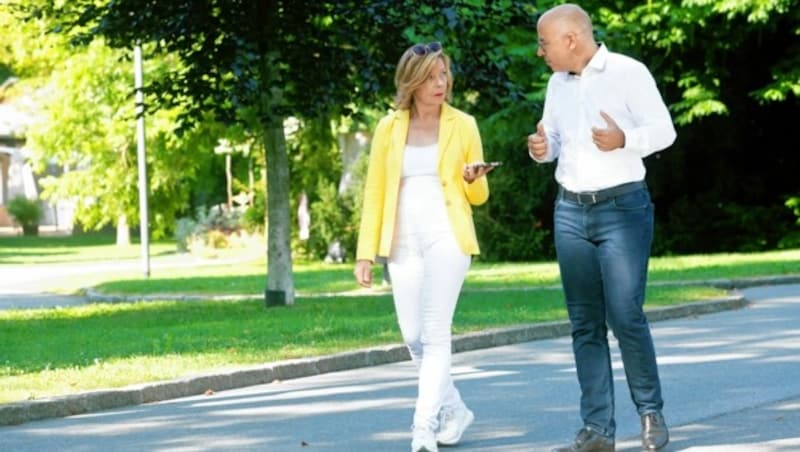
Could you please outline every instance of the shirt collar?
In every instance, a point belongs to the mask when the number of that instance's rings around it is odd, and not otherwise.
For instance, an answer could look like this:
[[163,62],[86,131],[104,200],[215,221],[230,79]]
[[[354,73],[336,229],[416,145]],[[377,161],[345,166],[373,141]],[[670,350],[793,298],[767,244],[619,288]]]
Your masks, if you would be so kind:
[[587,68],[591,68],[594,72],[595,71],[599,72],[604,70],[607,62],[609,52],[607,48],[603,42],[598,45],[598,49],[592,58],[587,65]]
[[567,73],[567,77],[579,77],[587,74],[587,69],[590,72],[602,72],[605,68],[609,52],[604,43],[600,43],[597,50],[580,75],[570,72]]

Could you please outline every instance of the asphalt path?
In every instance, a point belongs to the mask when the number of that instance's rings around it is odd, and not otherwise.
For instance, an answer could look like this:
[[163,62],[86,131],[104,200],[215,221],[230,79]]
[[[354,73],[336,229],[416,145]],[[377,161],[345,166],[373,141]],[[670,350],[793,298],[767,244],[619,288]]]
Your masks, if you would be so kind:
[[[0,451],[294,451],[317,450],[344,451],[408,451],[416,384],[414,367],[408,361],[332,373],[69,417],[30,422],[21,425],[0,427]],[[742,291],[751,305],[736,310],[652,323],[666,403],[664,413],[671,428],[672,440],[666,451],[800,452],[800,285],[754,287]],[[545,451],[572,438],[579,425],[578,392],[569,338],[563,337],[454,354],[454,369],[458,387],[477,418],[458,447],[442,450],[465,451]],[[617,451],[639,451],[639,421],[629,397],[618,353],[613,354],[617,405]]]

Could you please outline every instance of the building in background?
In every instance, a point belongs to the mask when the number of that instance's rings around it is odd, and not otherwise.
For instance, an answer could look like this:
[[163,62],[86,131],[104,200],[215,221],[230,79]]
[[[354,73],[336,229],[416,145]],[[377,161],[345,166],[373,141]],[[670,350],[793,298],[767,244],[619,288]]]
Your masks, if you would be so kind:
[[[7,211],[7,203],[16,196],[23,196],[29,199],[40,201],[44,214],[40,224],[41,231],[71,234],[73,227],[73,204],[68,200],[49,202],[40,200],[40,191],[37,179],[28,160],[29,154],[25,147],[25,133],[33,118],[20,106],[25,101],[25,97],[9,99],[2,95],[11,84],[15,83],[16,79],[10,78],[0,85],[0,229],[22,232]],[[56,175],[63,171],[55,165],[48,167],[48,173]]]

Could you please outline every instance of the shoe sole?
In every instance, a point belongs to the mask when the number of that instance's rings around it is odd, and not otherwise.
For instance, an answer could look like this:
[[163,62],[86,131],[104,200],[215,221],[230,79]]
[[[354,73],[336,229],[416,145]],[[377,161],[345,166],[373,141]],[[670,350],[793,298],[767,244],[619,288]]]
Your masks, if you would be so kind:
[[437,439],[437,444],[445,446],[452,446],[457,444],[460,440],[467,428],[471,425],[474,420],[474,415],[470,410],[468,413],[467,421],[464,426],[459,432],[456,438],[452,440],[448,441],[444,441]]
[[642,450],[644,451],[651,452],[655,452],[662,451],[669,443],[669,438],[664,444],[658,447],[643,447]]

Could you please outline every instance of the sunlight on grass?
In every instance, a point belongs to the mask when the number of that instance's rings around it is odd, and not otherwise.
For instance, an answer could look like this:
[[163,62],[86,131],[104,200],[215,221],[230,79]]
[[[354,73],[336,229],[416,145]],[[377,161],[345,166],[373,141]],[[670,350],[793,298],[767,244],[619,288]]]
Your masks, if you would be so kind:
[[[173,245],[154,248],[165,254],[154,256],[149,279],[135,270],[96,263],[138,258],[139,247],[118,250],[108,236],[94,235],[72,238],[0,238],[0,273],[4,264],[25,265],[65,262],[87,263],[88,272],[47,277],[48,287],[68,291],[93,286],[101,292],[116,294],[194,294],[202,296],[233,294],[253,295],[246,301],[103,303],[65,308],[0,311],[0,403],[183,377],[195,374],[354,350],[362,347],[401,343],[389,287],[378,285],[372,290],[360,290],[353,279],[351,263],[337,264],[295,262],[293,269],[297,298],[294,306],[265,309],[263,299],[267,267],[263,251],[228,255],[220,259],[205,259],[166,251]],[[468,275],[452,326],[455,334],[566,319],[557,263],[553,262],[515,263],[490,263],[475,261]],[[694,281],[800,274],[800,249],[770,252],[660,257],[651,259],[649,282]],[[647,308],[721,297],[726,293],[712,287],[650,284],[647,289]],[[375,280],[380,280],[381,266],[374,266]]]
[[693,280],[727,278],[735,278],[761,276],[775,276],[793,274],[800,274],[800,249],[757,253],[737,253],[660,257],[652,258],[650,262],[650,280]]
[[[262,294],[266,283],[266,263],[261,260],[239,264],[209,265],[202,267],[167,269],[157,272],[149,279],[131,278],[109,279],[96,286],[100,292],[128,294],[161,294],[178,293],[201,294]],[[650,266],[649,282],[668,281],[741,278],[750,277],[800,274],[800,249],[765,253],[743,254],[724,254],[652,258]],[[560,285],[558,265],[554,262],[528,263],[489,263],[477,262],[471,267],[465,282],[465,290],[493,288],[531,288],[556,286]],[[300,263],[294,266],[295,287],[299,294],[330,293],[340,293],[357,291],[358,287],[353,279],[351,266],[346,264]],[[374,271],[375,278],[379,280],[380,270],[377,265]]]
[[508,287],[518,287],[526,285],[534,285],[538,286],[558,284],[560,280],[558,266],[555,262],[546,262],[542,263],[476,263],[470,268],[466,282],[466,288],[476,288],[500,285]]
[[[258,296],[265,291],[267,264],[263,250],[251,250],[246,253],[229,251],[223,259],[205,259],[189,255],[169,254],[153,258],[149,277],[145,278],[138,269],[116,270],[112,267],[78,275],[48,278],[48,290],[64,293],[76,292],[85,287],[93,287],[101,293],[120,294],[184,294],[209,295],[244,294]],[[735,253],[683,256],[653,257],[650,263],[649,282],[687,280],[721,279],[800,274],[800,249],[758,253]],[[48,262],[59,259],[88,262],[101,256],[106,259],[138,256],[139,251],[136,245],[121,251],[114,248],[112,235],[95,234],[86,236],[27,238],[22,237],[0,238],[0,265],[11,262],[32,263]],[[558,265],[555,261],[523,263],[489,263],[478,260],[472,265],[465,282],[465,290],[493,288],[530,288],[556,286],[560,284]],[[295,287],[299,296],[315,294],[360,293],[352,275],[352,263],[338,264],[295,262],[293,266]],[[381,267],[376,265],[374,269],[375,278],[380,281]],[[68,250],[64,255],[58,254],[64,249]]]
[[[0,403],[68,394],[94,389],[117,387],[274,362],[287,359],[325,355],[373,346],[402,343],[389,294],[377,296],[318,298],[299,298],[294,306],[266,309],[260,300],[229,302],[166,302],[95,304],[68,308],[0,311],[0,340],[6,351],[0,363]],[[459,334],[492,328],[567,319],[560,290],[498,290],[487,292],[467,292],[461,297],[454,320],[454,333]],[[648,306],[667,305],[725,295],[719,288],[689,287],[648,287]]]
[[[115,260],[136,259],[141,256],[141,247],[137,238],[132,237],[132,245],[117,247],[114,234],[106,233],[88,233],[69,236],[0,236],[0,264],[68,263],[107,260]],[[176,253],[176,246],[174,241],[152,241],[149,247],[150,255],[155,256],[162,256]]]
[[[262,294],[266,285],[266,262],[262,259],[243,262],[233,264],[215,265],[211,261],[204,266],[165,269],[154,271],[150,278],[144,279],[139,276],[132,276],[130,272],[108,276],[105,282],[97,284],[96,288],[101,292],[126,294],[137,293],[160,294],[180,293],[193,294]],[[317,263],[300,263],[293,266],[296,291],[300,293],[340,293],[355,290],[359,287],[353,279],[352,269],[349,265]]]

